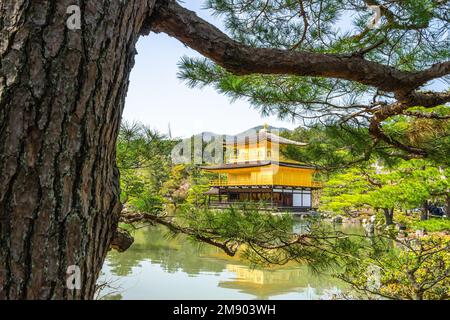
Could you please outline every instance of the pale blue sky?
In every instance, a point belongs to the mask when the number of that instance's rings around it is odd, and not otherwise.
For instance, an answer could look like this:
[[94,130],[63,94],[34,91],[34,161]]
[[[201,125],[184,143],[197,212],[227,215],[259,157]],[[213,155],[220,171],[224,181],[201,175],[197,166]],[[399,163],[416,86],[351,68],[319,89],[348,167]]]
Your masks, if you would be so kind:
[[[143,37],[139,40],[135,66],[131,74],[130,84],[123,119],[129,121],[139,121],[163,133],[167,133],[169,121],[170,123],[173,137],[185,137],[197,133],[205,131],[227,134],[234,134],[244,131],[249,128],[266,123],[291,129],[298,125],[288,121],[280,121],[274,117],[264,118],[246,102],[242,100],[232,103],[228,97],[219,94],[211,88],[195,89],[188,88],[177,76],[178,69],[177,64],[183,55],[199,56],[196,52],[186,47],[177,40],[162,34],[151,33],[149,37]],[[195,11],[198,15],[220,26],[220,22],[211,17],[208,12],[200,8],[201,0],[188,0],[183,5],[188,8]]]

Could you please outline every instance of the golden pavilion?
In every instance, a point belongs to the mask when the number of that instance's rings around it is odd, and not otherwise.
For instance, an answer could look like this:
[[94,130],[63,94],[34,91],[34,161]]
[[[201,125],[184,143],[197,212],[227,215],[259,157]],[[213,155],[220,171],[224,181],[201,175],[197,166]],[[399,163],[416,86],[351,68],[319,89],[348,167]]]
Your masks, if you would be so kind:
[[290,145],[300,147],[307,145],[306,143],[290,140],[282,137],[265,129],[262,129],[257,133],[242,137],[238,136],[231,140],[227,139],[224,143],[224,164],[205,166],[201,169],[217,174],[218,179],[211,182],[211,189],[205,193],[208,197],[210,206],[219,207],[225,207],[235,203],[244,203],[253,202],[262,203],[266,207],[278,210],[297,212],[309,211],[315,207],[313,196],[314,190],[319,188],[320,184],[314,181],[313,177],[316,172],[315,168],[283,157],[283,149]]

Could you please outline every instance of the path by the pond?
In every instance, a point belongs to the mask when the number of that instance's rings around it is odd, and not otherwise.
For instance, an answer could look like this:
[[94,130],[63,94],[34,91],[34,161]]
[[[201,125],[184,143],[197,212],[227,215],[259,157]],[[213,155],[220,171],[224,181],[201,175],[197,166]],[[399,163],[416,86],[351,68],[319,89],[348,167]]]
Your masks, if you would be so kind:
[[106,289],[102,291],[102,295],[109,294],[106,298],[113,299],[274,299],[326,299],[332,294],[346,287],[341,282],[326,275],[314,275],[309,272],[307,266],[295,265],[272,269],[253,269],[242,260],[228,257],[213,247],[192,242],[181,236],[174,238],[168,237],[167,233],[163,227],[153,227],[140,229],[134,233],[135,242],[129,250],[123,253],[110,251],[98,283],[109,282],[117,289]]

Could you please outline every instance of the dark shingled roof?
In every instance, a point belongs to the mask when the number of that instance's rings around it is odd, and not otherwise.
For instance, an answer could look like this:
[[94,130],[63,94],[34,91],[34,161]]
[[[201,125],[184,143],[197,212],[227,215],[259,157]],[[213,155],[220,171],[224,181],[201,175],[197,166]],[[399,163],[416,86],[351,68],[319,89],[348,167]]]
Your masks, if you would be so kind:
[[[256,143],[259,141],[268,141],[280,144],[287,145],[306,146],[308,143],[300,142],[281,137],[277,135],[262,129],[256,134],[249,136],[236,136],[237,144],[243,144],[247,142],[250,143]],[[234,145],[236,141],[230,140],[224,141],[224,145]]]

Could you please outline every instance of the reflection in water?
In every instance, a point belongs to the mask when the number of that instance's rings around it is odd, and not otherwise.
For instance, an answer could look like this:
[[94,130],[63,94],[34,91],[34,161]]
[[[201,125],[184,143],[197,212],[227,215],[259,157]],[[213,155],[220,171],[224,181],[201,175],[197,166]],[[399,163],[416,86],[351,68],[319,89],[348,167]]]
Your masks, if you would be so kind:
[[227,281],[223,281],[218,284],[223,288],[230,288],[253,295],[258,299],[269,299],[274,296],[289,293],[301,293],[301,296],[307,299],[313,299],[324,294],[324,289],[337,289],[339,285],[337,281],[325,275],[320,276],[314,276],[309,273],[306,266],[301,266],[293,268],[288,268],[277,270],[256,270],[244,265],[237,265],[229,264],[226,269],[235,274],[237,278]]
[[[99,282],[113,282],[121,287],[115,291],[111,290],[108,299],[272,299],[276,298],[285,299],[316,299],[330,291],[335,291],[344,287],[339,281],[325,275],[312,275],[306,266],[294,266],[272,269],[255,269],[236,258],[227,257],[217,248],[189,241],[185,236],[169,237],[163,227],[152,227],[137,230],[134,234],[135,242],[131,248],[122,254],[112,250],[108,256]],[[108,294],[107,290],[101,294]]]

